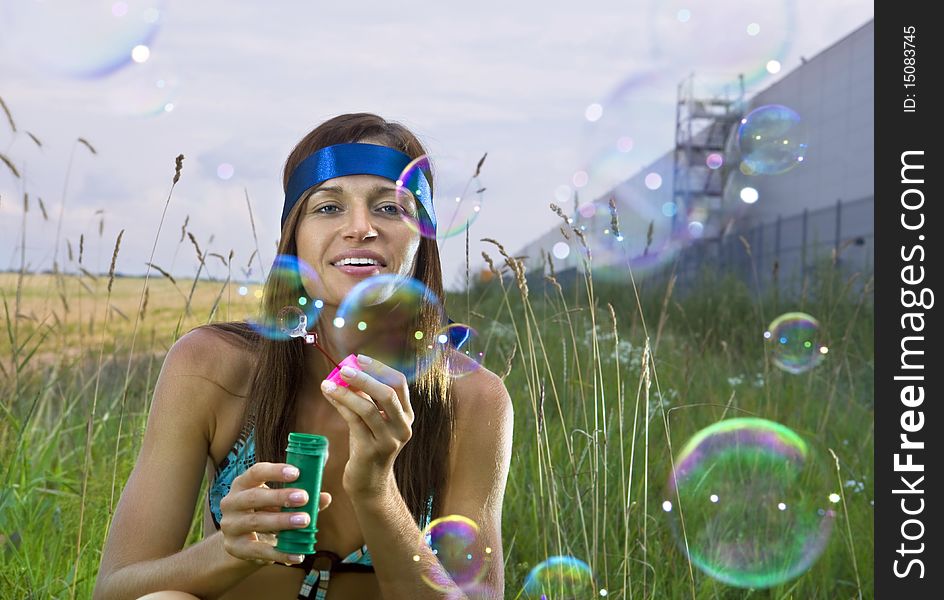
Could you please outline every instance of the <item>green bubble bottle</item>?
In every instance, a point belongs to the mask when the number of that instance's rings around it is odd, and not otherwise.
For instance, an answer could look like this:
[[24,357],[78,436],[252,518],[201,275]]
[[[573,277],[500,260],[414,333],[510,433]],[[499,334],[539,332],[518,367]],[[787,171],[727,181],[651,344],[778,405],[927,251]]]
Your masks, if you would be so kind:
[[328,451],[328,440],[325,436],[302,433],[290,432],[288,438],[286,462],[298,468],[300,473],[296,480],[284,483],[284,487],[299,488],[308,491],[309,501],[305,506],[282,507],[281,512],[308,512],[311,521],[306,527],[279,531],[275,550],[286,553],[307,555],[315,553],[314,547],[316,543],[317,519],[323,471]]

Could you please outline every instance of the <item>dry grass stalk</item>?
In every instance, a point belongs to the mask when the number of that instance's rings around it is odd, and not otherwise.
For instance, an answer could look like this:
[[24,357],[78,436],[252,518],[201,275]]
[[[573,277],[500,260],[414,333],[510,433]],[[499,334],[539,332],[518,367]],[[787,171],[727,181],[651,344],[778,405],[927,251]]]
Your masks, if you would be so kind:
[[647,255],[652,243],[654,235],[654,221],[650,221],[649,225],[647,229],[647,238],[646,245],[644,249],[643,256]]
[[97,277],[83,267],[79,267],[80,273],[88,277],[94,281],[97,282]]
[[95,148],[91,145],[89,141],[82,137],[79,137],[77,140],[78,142],[88,148],[88,149],[92,154],[96,154],[97,156],[97,152]]
[[561,233],[563,237],[569,241],[570,241],[570,237],[566,232],[562,226],[559,227]]
[[149,297],[149,287],[145,287],[143,301],[140,313],[140,319],[143,321],[145,318]]
[[179,154],[176,159],[175,174],[173,180],[173,184],[175,184],[179,181],[182,169],[182,163],[184,159],[184,154]]
[[109,293],[111,293],[115,270],[116,261],[120,247],[121,240],[124,232],[123,228],[119,233],[117,237],[115,247],[113,253],[109,270],[109,279],[107,289]]
[[145,264],[150,267],[156,270],[163,276],[169,280],[172,284],[176,285],[176,282],[173,276],[157,265],[153,263],[147,262]]
[[84,233],[80,234],[79,247],[79,259],[78,261],[81,266],[83,258],[84,250]]
[[67,239],[67,243],[68,257],[70,262],[72,262],[74,258],[73,249],[70,241],[68,240]]
[[48,221],[48,215],[42,199],[42,197],[38,198],[38,202],[44,221]]
[[182,243],[186,235],[187,229],[186,229],[189,222],[189,214],[186,216],[181,228],[181,236],[179,242],[180,243]]
[[516,354],[517,344],[514,344],[512,348],[511,352],[508,357],[502,374],[500,377],[504,382],[505,379],[510,373],[512,369],[513,360]]
[[187,234],[194,247],[197,254],[198,259],[201,264],[205,264],[205,258],[195,237],[190,231]]
[[482,251],[482,255],[487,264],[490,270],[496,277],[501,278],[499,271],[495,267],[493,261],[489,255],[486,252]]
[[1,153],[0,154],[0,159],[8,168],[13,174],[17,178],[21,177],[19,172],[16,168],[12,162],[8,157]]
[[26,215],[29,211],[29,204],[28,193],[24,193],[23,210]]
[[124,312],[119,309],[116,305],[112,304],[110,304],[110,309],[123,318],[126,322],[130,322],[130,320]]
[[480,173],[480,171],[484,163],[487,156],[487,152],[486,152],[479,161],[476,167],[473,177],[478,177]]
[[40,140],[33,133],[29,131],[24,132],[26,133],[37,146],[37,147],[42,148],[42,144]]
[[742,235],[738,235],[739,239],[747,254],[749,258],[753,258],[750,244],[746,238]]
[[611,221],[610,228],[614,236],[620,237],[620,233],[617,209],[614,195],[609,198],[609,206],[611,217]]
[[11,113],[4,100],[0,96],[0,106],[5,114],[9,124],[14,134],[17,130],[16,125],[13,118]]

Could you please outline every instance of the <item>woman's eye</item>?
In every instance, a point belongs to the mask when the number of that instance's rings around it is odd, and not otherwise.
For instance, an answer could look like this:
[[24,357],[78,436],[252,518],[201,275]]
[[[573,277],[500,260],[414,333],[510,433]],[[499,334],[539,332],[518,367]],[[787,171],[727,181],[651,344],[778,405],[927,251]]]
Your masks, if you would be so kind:
[[400,214],[401,210],[399,206],[397,205],[386,205],[382,207],[381,206],[381,210],[388,209],[393,209],[391,210],[387,210],[388,214]]
[[315,212],[322,212],[324,209],[329,208],[338,208],[337,206],[333,205],[324,205],[315,210]]

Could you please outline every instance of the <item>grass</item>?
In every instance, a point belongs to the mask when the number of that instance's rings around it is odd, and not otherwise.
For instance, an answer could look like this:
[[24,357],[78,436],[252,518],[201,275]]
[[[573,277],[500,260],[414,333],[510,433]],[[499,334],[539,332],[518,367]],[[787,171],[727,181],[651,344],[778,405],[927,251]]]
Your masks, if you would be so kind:
[[[834,598],[871,597],[872,539],[872,308],[866,297],[843,287],[843,276],[826,265],[815,275],[819,284],[794,301],[756,295],[736,279],[707,273],[695,292],[676,299],[655,279],[641,286],[638,305],[626,281],[584,281],[581,289],[558,289],[551,280],[526,290],[511,271],[446,300],[451,317],[468,321],[479,331],[475,343],[486,352],[485,366],[505,377],[516,408],[514,455],[504,505],[503,536],[508,597],[517,597],[531,568],[552,555],[571,555],[590,564],[596,587],[612,598]],[[153,388],[165,352],[180,334],[213,317],[240,318],[253,303],[230,282],[150,280],[145,317],[134,322],[141,303],[143,279],[117,277],[109,294],[106,277],[0,274],[5,316],[0,450],[5,468],[0,509],[0,597],[90,597],[110,514],[135,460]],[[752,591],[727,586],[690,567],[661,508],[671,458],[693,433],[726,416],[759,416],[786,424],[812,442],[845,498],[827,549],[807,573],[778,587]],[[793,376],[772,367],[760,333],[775,314],[800,309],[820,317],[832,350],[824,363],[808,373]],[[188,544],[200,540],[203,504],[198,505]],[[191,286],[190,315],[184,310]],[[69,310],[57,293],[64,288]],[[130,353],[135,326],[138,342]]]

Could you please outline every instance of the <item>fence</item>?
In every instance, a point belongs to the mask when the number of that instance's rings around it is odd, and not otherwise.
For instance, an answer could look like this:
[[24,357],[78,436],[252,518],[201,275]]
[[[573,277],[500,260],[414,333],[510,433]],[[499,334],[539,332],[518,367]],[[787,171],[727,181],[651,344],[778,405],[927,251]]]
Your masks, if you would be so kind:
[[740,231],[734,230],[717,238],[700,240],[682,250],[677,257],[675,268],[679,283],[683,285],[693,282],[698,273],[710,268],[723,273],[732,273],[753,283],[756,276],[756,282],[762,289],[777,279],[779,285],[798,288],[808,276],[814,264],[825,259],[833,262],[837,268],[847,272],[871,273],[874,266],[874,197],[868,197],[853,201],[837,200],[835,206],[801,213],[787,218],[781,218]]

